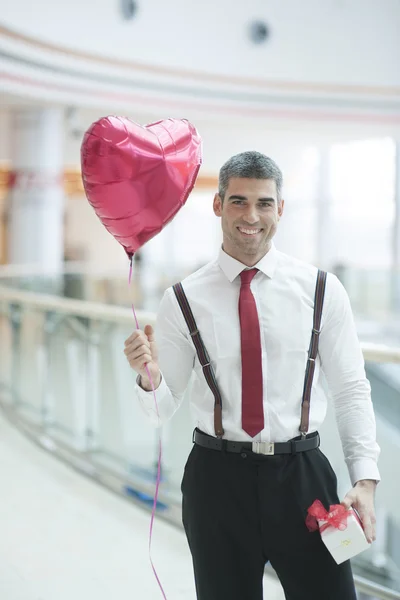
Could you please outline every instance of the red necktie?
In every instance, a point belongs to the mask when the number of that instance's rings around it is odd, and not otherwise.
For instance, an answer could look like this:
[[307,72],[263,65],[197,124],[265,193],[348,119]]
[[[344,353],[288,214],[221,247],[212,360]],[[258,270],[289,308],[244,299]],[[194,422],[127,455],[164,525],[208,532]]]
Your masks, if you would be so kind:
[[239,311],[241,334],[242,378],[242,427],[252,438],[264,429],[262,368],[262,359],[260,329],[256,303],[250,288],[250,284],[258,269],[243,270],[241,274],[241,285],[239,301]]

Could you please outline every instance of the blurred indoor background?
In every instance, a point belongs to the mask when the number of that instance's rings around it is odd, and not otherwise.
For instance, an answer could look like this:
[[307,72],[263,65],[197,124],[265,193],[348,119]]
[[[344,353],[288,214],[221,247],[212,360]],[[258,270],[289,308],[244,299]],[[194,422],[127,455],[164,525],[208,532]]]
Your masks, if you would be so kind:
[[[273,158],[283,168],[286,208],[276,239],[278,249],[337,274],[349,292],[372,388],[380,446],[382,481],[377,490],[378,541],[353,561],[360,600],[400,598],[400,209],[400,0],[251,0],[247,2],[176,0],[72,0],[67,3],[0,0],[0,370],[2,498],[0,505],[0,598],[6,600],[52,600],[124,597],[155,599],[161,597],[147,558],[148,528],[157,461],[157,435],[132,399],[134,376],[123,355],[123,341],[135,327],[130,305],[135,304],[141,324],[152,323],[164,290],[214,257],[221,241],[220,223],[211,210],[220,166],[234,153],[256,149]],[[135,255],[132,286],[128,286],[129,262],[124,251],[100,223],[84,195],[80,169],[80,147],[84,133],[93,122],[108,114],[127,116],[141,125],[169,117],[188,118],[203,138],[203,162],[195,188],[175,220]],[[169,600],[194,600],[191,566],[180,520],[180,477],[192,440],[187,402],[163,431],[162,485],[153,545],[155,560]],[[323,430],[323,445],[338,475],[340,492],[346,493],[349,483],[331,410]],[[265,598],[284,598],[273,572],[266,568]]]

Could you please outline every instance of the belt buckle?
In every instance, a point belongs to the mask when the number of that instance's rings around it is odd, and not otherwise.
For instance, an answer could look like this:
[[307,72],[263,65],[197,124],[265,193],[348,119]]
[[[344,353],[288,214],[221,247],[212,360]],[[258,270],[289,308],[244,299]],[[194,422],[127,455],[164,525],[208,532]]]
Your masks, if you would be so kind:
[[268,442],[257,441],[253,441],[252,444],[252,450],[254,453],[266,455],[273,455],[275,454],[274,443]]

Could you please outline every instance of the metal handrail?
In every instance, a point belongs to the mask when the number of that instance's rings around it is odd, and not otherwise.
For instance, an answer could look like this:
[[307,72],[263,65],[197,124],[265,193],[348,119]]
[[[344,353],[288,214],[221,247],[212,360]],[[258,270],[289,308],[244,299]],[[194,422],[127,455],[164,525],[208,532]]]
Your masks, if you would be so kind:
[[380,600],[400,600],[400,592],[395,590],[391,590],[379,584],[373,582],[363,577],[355,575],[354,578],[357,590],[360,592],[379,599]]
[[[55,311],[74,316],[84,317],[122,324],[133,327],[132,313],[130,309],[117,306],[60,297],[44,294],[34,292],[24,291],[1,285],[0,286],[0,298],[12,302],[18,302],[22,304],[27,304],[31,308],[36,308],[40,310]],[[365,360],[383,363],[383,362],[400,363],[400,348],[393,347],[381,344],[361,342],[362,349]],[[155,325],[155,314],[147,311],[137,310],[137,316],[140,323]]]
[[[84,317],[94,319],[99,319],[120,324],[133,325],[132,311],[130,309],[118,306],[103,304],[84,300],[72,299],[34,292],[28,291],[24,291],[0,285],[0,299],[23,304],[29,305],[30,308],[35,308],[45,311],[56,311],[73,316]],[[155,321],[155,314],[145,311],[137,311],[137,315],[142,321],[153,325]]]

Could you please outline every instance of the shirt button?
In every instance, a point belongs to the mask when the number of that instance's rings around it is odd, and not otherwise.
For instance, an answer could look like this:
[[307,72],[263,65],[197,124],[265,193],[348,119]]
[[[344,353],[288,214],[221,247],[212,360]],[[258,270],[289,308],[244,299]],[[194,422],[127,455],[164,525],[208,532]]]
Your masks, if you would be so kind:
[[241,453],[241,457],[243,458],[247,458],[247,454],[245,453]]

